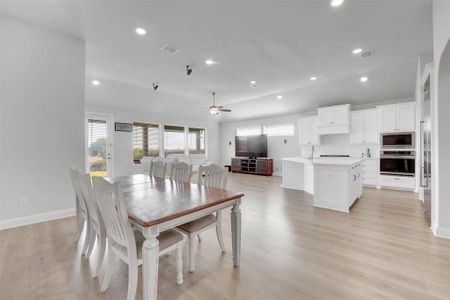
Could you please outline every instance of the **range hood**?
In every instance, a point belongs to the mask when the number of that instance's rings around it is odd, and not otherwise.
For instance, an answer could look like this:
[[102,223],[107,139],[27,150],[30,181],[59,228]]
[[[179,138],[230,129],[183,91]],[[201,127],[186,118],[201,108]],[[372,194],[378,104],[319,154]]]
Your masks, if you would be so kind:
[[350,134],[350,104],[343,104],[345,105],[340,105],[318,108],[318,134],[321,135],[344,134]]

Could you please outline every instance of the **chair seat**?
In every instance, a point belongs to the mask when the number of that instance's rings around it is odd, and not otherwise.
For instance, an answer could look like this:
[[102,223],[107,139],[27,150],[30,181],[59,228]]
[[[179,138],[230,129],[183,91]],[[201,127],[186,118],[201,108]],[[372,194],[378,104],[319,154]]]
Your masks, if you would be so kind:
[[[174,245],[183,240],[183,235],[179,232],[173,229],[170,229],[165,231],[160,233],[160,234],[157,238],[159,242],[159,250],[160,252]],[[135,231],[136,246],[138,259],[142,259],[142,246],[145,240],[145,238],[140,231]]]
[[[160,234],[157,238],[159,242],[159,250],[160,252],[174,245],[183,240],[183,235],[179,232],[173,229],[165,231],[160,233]],[[143,235],[140,231],[135,230],[134,232],[135,236],[137,255],[140,265],[142,262],[142,246],[145,241],[145,237]],[[116,250],[119,250],[124,258],[127,255],[126,248],[122,246],[116,245]]]
[[216,217],[213,213],[209,215],[201,218],[179,226],[177,228],[187,233],[191,233],[196,232],[216,222]]

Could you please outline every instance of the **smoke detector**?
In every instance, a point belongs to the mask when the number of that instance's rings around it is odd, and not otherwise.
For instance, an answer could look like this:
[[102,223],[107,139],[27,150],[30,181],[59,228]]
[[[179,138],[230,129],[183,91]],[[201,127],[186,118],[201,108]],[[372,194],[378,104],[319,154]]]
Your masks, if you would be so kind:
[[173,54],[172,55],[177,53],[181,50],[177,47],[169,44],[165,44],[161,49],[163,51],[169,54]]
[[374,56],[375,54],[375,50],[373,49],[369,49],[371,50],[364,50],[360,52],[360,54],[361,58],[365,58],[367,57]]

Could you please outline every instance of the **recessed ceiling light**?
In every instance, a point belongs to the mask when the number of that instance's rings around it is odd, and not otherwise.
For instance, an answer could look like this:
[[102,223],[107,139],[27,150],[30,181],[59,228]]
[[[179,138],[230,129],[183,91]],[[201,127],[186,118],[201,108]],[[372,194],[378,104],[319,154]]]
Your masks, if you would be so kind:
[[330,4],[331,6],[336,7],[337,7],[343,4],[344,0],[332,0]]
[[251,85],[255,85],[257,82],[253,80],[251,81],[250,82]]
[[135,29],[136,33],[140,35],[144,35],[146,34],[146,30],[142,28],[139,27]]
[[93,80],[92,83],[95,87],[96,86],[100,85],[100,82],[97,80]]
[[354,54],[358,54],[362,52],[362,49],[360,48],[356,48],[358,49],[355,49],[351,52]]
[[317,80],[317,77],[315,76],[313,76],[309,78],[311,79],[309,80],[313,81]]
[[210,59],[209,59],[205,61],[205,64],[209,65],[213,65],[217,63],[216,62]]
[[366,76],[362,76],[360,79],[361,82],[367,82],[368,81],[368,77]]
[[282,95],[278,95],[277,98],[278,99],[280,100],[284,98],[283,97]]

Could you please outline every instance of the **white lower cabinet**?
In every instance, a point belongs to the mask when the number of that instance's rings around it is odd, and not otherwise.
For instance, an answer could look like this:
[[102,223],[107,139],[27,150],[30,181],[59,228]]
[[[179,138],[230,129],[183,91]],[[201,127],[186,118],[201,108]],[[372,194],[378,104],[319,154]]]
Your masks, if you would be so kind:
[[403,189],[406,190],[414,190],[416,185],[415,181],[415,177],[398,176],[384,175],[380,175],[380,184],[381,188]]
[[362,166],[362,182],[364,186],[378,186],[378,178],[379,170],[378,172],[379,166],[379,160],[377,159],[367,159],[363,161]]

